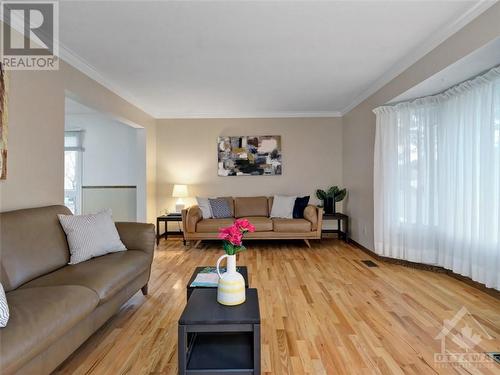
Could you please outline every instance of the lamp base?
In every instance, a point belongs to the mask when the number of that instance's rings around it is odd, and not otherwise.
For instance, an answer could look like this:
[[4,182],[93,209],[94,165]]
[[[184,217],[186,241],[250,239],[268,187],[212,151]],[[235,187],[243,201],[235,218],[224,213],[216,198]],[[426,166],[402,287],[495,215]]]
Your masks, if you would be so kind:
[[183,203],[176,203],[175,209],[177,213],[181,213],[181,211],[185,208],[185,204]]

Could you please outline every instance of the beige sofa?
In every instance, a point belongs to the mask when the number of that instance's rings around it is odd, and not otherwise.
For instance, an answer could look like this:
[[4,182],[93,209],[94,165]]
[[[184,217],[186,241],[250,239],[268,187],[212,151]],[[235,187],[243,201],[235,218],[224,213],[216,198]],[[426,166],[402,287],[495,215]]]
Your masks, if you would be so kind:
[[310,247],[309,239],[321,239],[321,234],[322,218],[323,214],[322,209],[310,204],[304,209],[304,219],[291,219],[269,218],[273,201],[272,197],[227,197],[232,214],[232,218],[216,219],[203,219],[201,209],[196,205],[182,211],[182,217],[185,240],[190,241],[196,241],[195,247],[203,240],[216,240],[219,228],[231,225],[236,218],[247,218],[256,228],[255,232],[245,234],[245,239],[251,240],[262,239],[297,239],[304,240],[306,244]]
[[10,313],[10,318],[6,327],[0,329],[0,374],[49,374],[113,315],[117,312],[121,305],[140,289],[146,295],[155,242],[154,226],[150,224],[130,223],[116,223],[120,237],[128,250],[102,256],[74,265],[68,265],[69,253],[66,237],[58,221],[57,214],[71,214],[65,206],[51,206],[0,213],[1,281],[5,290]]

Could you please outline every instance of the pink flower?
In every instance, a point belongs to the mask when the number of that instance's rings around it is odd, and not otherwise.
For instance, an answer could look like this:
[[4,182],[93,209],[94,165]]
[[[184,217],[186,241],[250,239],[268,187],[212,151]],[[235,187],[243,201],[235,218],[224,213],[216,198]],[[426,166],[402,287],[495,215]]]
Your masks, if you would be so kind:
[[234,225],[238,227],[241,231],[246,232],[253,232],[255,231],[255,227],[247,220],[249,219],[237,219],[234,223]]
[[237,235],[229,237],[229,242],[234,245],[237,246],[241,246],[242,244],[242,235],[240,234],[238,235]]
[[226,227],[224,228],[220,228],[219,231],[218,238],[225,240],[230,236],[231,227]]
[[242,242],[243,233],[241,231],[235,224],[232,225],[228,227],[219,229],[218,239],[219,238],[228,241],[232,244],[236,246],[241,246]]

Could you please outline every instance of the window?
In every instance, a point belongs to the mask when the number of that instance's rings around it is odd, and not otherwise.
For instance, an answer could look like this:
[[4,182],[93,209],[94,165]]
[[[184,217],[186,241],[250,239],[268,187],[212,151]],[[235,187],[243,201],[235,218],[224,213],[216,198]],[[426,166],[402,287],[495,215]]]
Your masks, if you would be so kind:
[[81,214],[81,192],[82,170],[82,153],[84,150],[82,146],[83,135],[83,131],[65,131],[65,145],[64,166],[65,170],[64,177],[64,197],[65,205],[71,210],[73,214]]
[[374,201],[375,251],[381,255],[422,263],[439,265],[492,287],[500,290],[500,68],[494,68],[485,74],[454,87],[441,94],[375,109],[377,121],[374,161]]

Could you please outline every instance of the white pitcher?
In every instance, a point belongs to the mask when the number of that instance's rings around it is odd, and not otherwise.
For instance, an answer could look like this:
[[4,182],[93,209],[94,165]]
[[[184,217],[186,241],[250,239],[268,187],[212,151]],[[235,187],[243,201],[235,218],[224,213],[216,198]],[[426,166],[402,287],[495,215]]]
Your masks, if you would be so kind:
[[[236,271],[236,255],[230,255],[224,254],[217,261],[216,267],[219,278],[217,293],[217,301],[221,304],[231,306],[242,304],[246,300],[245,287],[245,282],[243,276]],[[227,263],[226,272],[221,275],[219,268],[221,261],[225,258],[227,258]]]

